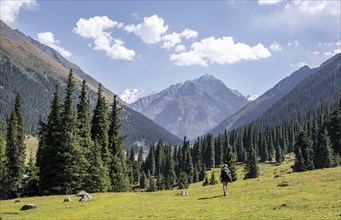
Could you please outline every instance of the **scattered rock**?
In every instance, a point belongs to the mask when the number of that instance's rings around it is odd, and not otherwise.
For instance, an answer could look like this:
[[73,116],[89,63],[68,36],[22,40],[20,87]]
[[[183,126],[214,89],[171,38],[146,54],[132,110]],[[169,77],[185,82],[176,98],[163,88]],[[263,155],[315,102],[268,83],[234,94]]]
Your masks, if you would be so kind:
[[16,199],[12,201],[15,203],[18,203],[22,201],[20,199]]
[[85,193],[79,201],[80,202],[86,202],[91,200],[92,198],[92,196],[90,194],[86,193],[86,195]]
[[70,197],[66,197],[65,199],[64,197],[64,202],[71,202],[71,198]]
[[276,178],[281,177],[281,176],[277,174],[277,175],[274,176],[274,178]]
[[37,205],[35,204],[27,204],[23,206],[20,210],[21,210],[36,209],[37,207]]
[[176,195],[177,196],[187,196],[188,194],[188,192],[184,191],[179,191],[181,192],[177,192]]
[[76,196],[81,197],[85,195],[86,193],[87,195],[87,192],[83,190],[79,191],[76,195]]
[[273,210],[276,210],[277,208],[281,208],[289,206],[285,203],[282,204],[273,208]]
[[282,182],[277,185],[277,186],[282,187],[289,186],[289,182],[285,181],[282,181]]

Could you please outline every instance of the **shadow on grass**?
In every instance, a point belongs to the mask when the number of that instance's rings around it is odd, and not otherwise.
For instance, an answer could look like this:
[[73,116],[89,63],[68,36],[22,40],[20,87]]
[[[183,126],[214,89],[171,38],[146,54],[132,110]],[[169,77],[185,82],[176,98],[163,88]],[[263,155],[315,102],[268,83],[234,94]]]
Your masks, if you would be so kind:
[[217,198],[224,197],[223,195],[218,195],[220,196],[205,197],[200,198],[197,200],[204,200],[213,199]]

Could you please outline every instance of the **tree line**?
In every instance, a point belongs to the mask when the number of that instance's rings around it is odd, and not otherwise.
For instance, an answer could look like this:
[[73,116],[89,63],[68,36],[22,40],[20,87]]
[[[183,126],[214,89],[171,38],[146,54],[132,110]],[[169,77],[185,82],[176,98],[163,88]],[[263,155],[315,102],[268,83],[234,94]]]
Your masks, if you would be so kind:
[[192,145],[185,137],[182,144],[178,146],[172,146],[160,140],[156,144],[151,145],[147,154],[141,146],[137,153],[133,148],[125,153],[124,138],[120,133],[120,116],[121,108],[117,97],[113,96],[113,101],[109,106],[102,92],[102,85],[98,86],[96,107],[91,115],[86,81],[83,81],[78,105],[74,100],[75,85],[71,69],[68,79],[63,103],[60,97],[59,86],[56,82],[53,100],[50,107],[50,112],[46,122],[40,122],[38,136],[39,144],[36,156],[30,155],[28,163],[25,165],[26,149],[24,142],[25,134],[21,98],[17,93],[14,108],[7,123],[7,133],[1,125],[0,134],[1,164],[0,176],[1,194],[2,199],[24,196],[62,194],[68,194],[83,190],[90,192],[122,192],[131,190],[133,186],[150,191],[177,188],[187,188],[190,184],[207,179],[206,171],[220,166],[224,163],[229,164],[233,181],[237,181],[236,163],[244,164],[244,178],[254,178],[260,175],[258,166],[259,162],[283,163],[285,154],[294,152],[296,156],[294,171],[302,171],[326,167],[337,166],[340,160],[341,116],[341,103],[333,110],[322,110],[318,113],[309,114],[304,124],[296,120],[289,120],[280,124],[264,128],[256,123],[252,123],[240,128],[220,134],[216,137],[210,134],[197,138]]

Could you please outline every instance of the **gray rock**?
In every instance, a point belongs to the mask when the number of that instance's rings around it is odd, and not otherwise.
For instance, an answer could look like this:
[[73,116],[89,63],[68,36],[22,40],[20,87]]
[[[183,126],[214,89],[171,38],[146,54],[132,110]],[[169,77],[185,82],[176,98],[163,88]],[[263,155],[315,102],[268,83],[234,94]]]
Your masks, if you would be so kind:
[[36,209],[37,207],[37,205],[35,204],[27,204],[23,206],[20,210],[21,210]]
[[20,199],[16,199],[12,201],[15,203],[18,203],[22,201]]
[[86,193],[87,195],[87,192],[83,190],[79,191],[76,195],[76,196],[81,197],[85,195]]
[[86,202],[91,200],[92,198],[92,196],[90,194],[86,193],[86,195],[85,193],[79,201],[80,202]]
[[187,196],[188,194],[188,192],[184,191],[179,191],[181,192],[177,192],[176,195],[177,196]]

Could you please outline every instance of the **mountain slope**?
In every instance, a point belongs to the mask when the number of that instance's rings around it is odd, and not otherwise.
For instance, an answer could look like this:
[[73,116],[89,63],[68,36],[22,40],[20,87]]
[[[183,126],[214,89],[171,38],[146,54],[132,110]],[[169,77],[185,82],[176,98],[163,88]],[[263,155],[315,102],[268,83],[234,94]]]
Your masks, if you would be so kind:
[[[48,113],[54,90],[55,81],[58,81],[61,86],[60,90],[63,94],[68,72],[72,68],[75,75],[77,88],[75,92],[75,97],[79,97],[79,86],[82,80],[86,79],[88,83],[89,91],[88,91],[92,106],[96,103],[97,97],[96,93],[99,82],[83,72],[79,67],[63,58],[60,54],[49,47],[45,46],[16,30],[13,30],[1,21],[0,46],[0,89],[1,93],[0,104],[0,117],[6,119],[11,111],[16,93],[18,92],[22,95],[25,120],[25,125],[27,133],[32,134],[36,133],[39,119],[45,121]],[[122,125],[121,130],[123,134],[127,135],[126,145],[130,147],[136,142],[143,142],[147,145],[153,144],[161,138],[167,143],[176,144],[182,142],[179,138],[165,130],[144,116],[124,105],[121,118]],[[114,94],[104,87],[104,95],[110,102]],[[150,134],[149,130],[153,130],[153,134]]]
[[338,54],[326,61],[317,68],[311,69],[306,65],[281,81],[271,89],[254,101],[249,103],[243,108],[235,114],[227,118],[215,128],[211,132],[214,134],[222,133],[225,129],[229,130],[256,120],[262,121],[262,125],[270,126],[270,125],[291,117],[297,117],[298,114],[302,114],[310,109],[315,108],[325,99],[331,100],[339,97],[341,77],[340,67],[340,54]]
[[188,81],[174,85],[173,85],[157,94],[142,98],[131,104],[132,107],[163,127],[180,137],[185,136],[192,139],[205,133],[215,126],[227,116],[232,114],[248,102],[246,98],[241,94],[226,87],[223,82],[209,75],[204,75],[198,79]]

